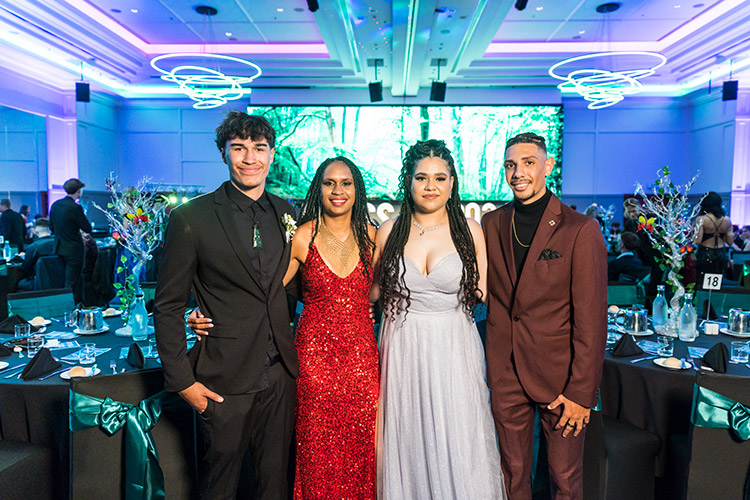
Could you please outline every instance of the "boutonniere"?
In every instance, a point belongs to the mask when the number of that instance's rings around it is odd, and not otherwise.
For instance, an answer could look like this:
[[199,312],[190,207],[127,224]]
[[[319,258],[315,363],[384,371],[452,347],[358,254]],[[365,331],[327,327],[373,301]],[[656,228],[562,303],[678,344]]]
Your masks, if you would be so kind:
[[284,214],[281,220],[286,232],[286,239],[287,243],[290,242],[297,228],[296,221],[292,216],[288,214]]

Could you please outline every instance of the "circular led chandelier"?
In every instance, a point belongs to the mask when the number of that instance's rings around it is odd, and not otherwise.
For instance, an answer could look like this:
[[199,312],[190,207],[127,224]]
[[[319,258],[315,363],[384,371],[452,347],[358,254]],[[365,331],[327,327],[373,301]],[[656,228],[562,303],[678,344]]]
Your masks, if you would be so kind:
[[[200,53],[176,53],[160,55],[152,59],[150,63],[153,68],[162,74],[161,79],[178,84],[181,90],[191,99],[196,101],[192,106],[197,109],[208,109],[220,106],[231,100],[240,99],[245,93],[250,93],[250,89],[244,89],[243,85],[248,84],[261,75],[261,68],[252,62],[239,58],[222,54]],[[249,76],[228,75],[218,69],[192,64],[179,64],[170,69],[160,67],[166,63],[195,58],[199,58],[203,60],[214,60],[218,66],[221,62],[229,61],[247,66],[251,70]]]
[[[619,51],[617,52],[604,52],[583,55],[566,59],[555,64],[549,70],[550,76],[565,82],[556,86],[563,91],[572,90],[578,93],[586,100],[590,102],[588,109],[599,109],[613,105],[623,100],[625,96],[639,93],[644,85],[638,80],[652,75],[667,62],[667,58],[660,53],[644,51]],[[581,61],[593,62],[594,59],[621,56],[640,56],[652,59],[653,63],[650,67],[621,70],[599,68],[595,67],[582,68],[574,63]]]

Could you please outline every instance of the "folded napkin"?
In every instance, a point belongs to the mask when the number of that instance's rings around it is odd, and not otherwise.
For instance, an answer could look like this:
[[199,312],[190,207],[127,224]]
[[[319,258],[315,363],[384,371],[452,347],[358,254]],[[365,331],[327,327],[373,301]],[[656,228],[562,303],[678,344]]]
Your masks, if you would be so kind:
[[10,348],[2,344],[0,344],[0,357],[6,357],[10,356],[13,352],[14,351]]
[[127,362],[131,365],[137,368],[143,368],[145,362],[143,353],[139,345],[134,342],[130,347],[129,351],[127,355]]
[[21,377],[25,380],[30,380],[42,377],[56,370],[59,370],[63,365],[59,362],[54,360],[48,348],[42,348],[28,363],[21,373]]
[[625,334],[614,344],[612,351],[612,356],[617,357],[624,357],[638,355],[644,352],[636,343],[631,335]]
[[728,349],[724,343],[718,342],[704,354],[702,359],[704,363],[718,373],[727,373],[727,364],[729,356]]
[[[15,334],[14,326],[18,324],[28,323],[24,318],[18,315],[13,315],[4,320],[0,324],[0,333],[11,334]],[[41,328],[31,325],[31,332],[36,332]]]
[[709,304],[707,298],[703,303],[703,308],[701,316],[702,319],[710,320],[714,320],[718,319],[718,315],[717,315],[713,306]]

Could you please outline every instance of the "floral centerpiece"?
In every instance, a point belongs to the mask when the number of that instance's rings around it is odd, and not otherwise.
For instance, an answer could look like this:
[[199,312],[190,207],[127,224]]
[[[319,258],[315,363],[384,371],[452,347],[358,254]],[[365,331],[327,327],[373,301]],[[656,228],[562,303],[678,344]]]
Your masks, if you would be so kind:
[[647,196],[640,183],[636,183],[635,193],[643,197],[644,213],[649,214],[650,218],[640,215],[638,219],[638,231],[645,231],[657,254],[656,258],[660,268],[667,273],[666,282],[670,284],[674,293],[670,303],[670,316],[667,328],[667,334],[676,336],[678,328],[679,308],[680,300],[686,291],[681,281],[681,271],[684,266],[686,256],[693,251],[692,240],[695,229],[694,221],[701,204],[691,206],[688,200],[688,194],[698,176],[698,173],[685,186],[675,185],[671,179],[671,170],[665,166],[661,170],[654,184],[652,196]]
[[[104,213],[112,230],[112,238],[131,254],[134,264],[124,283],[115,283],[116,296],[120,301],[120,309],[127,314],[136,295],[141,294],[139,276],[147,261],[152,258],[152,252],[162,243],[166,221],[166,208],[169,203],[168,199],[157,192],[157,186],[152,185],[149,178],[144,177],[135,186],[123,189],[112,173],[106,180],[106,189],[112,193],[111,201],[105,210],[94,202],[95,207]],[[116,272],[123,272],[130,262],[126,255],[121,255]]]

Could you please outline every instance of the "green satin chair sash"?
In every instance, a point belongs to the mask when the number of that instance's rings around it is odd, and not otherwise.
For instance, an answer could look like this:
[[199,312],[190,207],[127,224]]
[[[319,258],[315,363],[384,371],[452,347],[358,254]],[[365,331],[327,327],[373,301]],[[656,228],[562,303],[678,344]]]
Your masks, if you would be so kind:
[[742,404],[727,397],[696,384],[694,394],[691,420],[694,426],[724,429],[731,429],[736,437],[744,441],[750,439],[750,409]]
[[71,391],[69,405],[69,424],[71,432],[93,427],[99,427],[110,436],[124,428],[125,452],[125,499],[130,500],[161,500],[165,498],[163,474],[159,465],[157,451],[150,431],[158,422],[165,404],[169,404],[177,394],[165,391],[156,394],[135,405],[114,401],[108,397],[103,400]]

